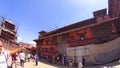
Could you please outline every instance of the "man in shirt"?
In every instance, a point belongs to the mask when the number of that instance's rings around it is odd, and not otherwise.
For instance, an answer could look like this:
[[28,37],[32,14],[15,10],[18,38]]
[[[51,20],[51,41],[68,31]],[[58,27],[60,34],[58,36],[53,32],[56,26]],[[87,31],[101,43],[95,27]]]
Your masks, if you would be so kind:
[[17,52],[22,49],[24,48],[18,48],[11,51],[4,51],[3,48],[4,45],[2,40],[0,40],[0,68],[7,68],[7,61],[9,57],[9,55],[15,54]]
[[20,60],[20,64],[23,68],[24,66],[25,55],[23,51],[22,50],[19,54]]
[[29,53],[28,52],[27,57],[28,62],[30,62],[30,60],[31,54]]

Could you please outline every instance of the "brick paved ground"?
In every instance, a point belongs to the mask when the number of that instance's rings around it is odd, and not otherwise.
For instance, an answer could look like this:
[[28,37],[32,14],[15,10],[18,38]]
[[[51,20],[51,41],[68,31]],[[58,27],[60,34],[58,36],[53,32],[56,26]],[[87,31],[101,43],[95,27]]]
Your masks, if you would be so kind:
[[[28,62],[25,62],[24,67],[21,67],[20,64],[19,59],[17,62],[17,68],[70,68],[68,66],[64,66],[55,64],[50,64],[46,62],[39,62],[37,67],[35,64],[36,63],[32,61]],[[13,65],[13,68],[15,68],[15,65]],[[74,66],[74,68],[75,68],[75,67]]]
[[[35,62],[31,61],[29,62],[25,62],[24,68],[66,68],[70,68],[68,66],[64,66],[55,64],[53,64],[45,62],[41,61],[43,62],[39,62],[38,66],[35,66]],[[119,65],[118,61],[116,61],[114,62],[102,65],[96,66],[88,66],[84,68],[103,68],[105,66],[113,68],[120,68],[120,63]],[[23,68],[23,67],[20,66],[19,62],[18,60],[17,67],[18,68]],[[73,68],[77,68],[79,67],[75,67]],[[13,68],[15,68],[14,66]]]
[[112,68],[120,68],[120,63],[117,61],[116,61],[106,64],[94,66],[88,66],[84,68],[105,68],[103,67]]

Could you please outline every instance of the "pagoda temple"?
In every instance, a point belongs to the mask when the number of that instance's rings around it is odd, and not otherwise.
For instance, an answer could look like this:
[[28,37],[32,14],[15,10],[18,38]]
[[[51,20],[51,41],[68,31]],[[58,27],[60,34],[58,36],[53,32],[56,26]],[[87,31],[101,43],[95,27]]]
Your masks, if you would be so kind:
[[16,26],[12,23],[14,22],[9,21],[4,18],[3,17],[0,27],[0,38],[4,43],[4,48],[8,49],[9,50],[19,47],[19,44],[16,42],[17,38],[16,33],[17,35]]

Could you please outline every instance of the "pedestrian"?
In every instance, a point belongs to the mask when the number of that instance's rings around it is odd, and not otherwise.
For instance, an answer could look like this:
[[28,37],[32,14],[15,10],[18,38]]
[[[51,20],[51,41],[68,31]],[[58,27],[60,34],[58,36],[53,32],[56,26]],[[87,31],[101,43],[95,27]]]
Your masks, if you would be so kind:
[[83,66],[81,62],[78,63],[78,68],[83,68]]
[[55,62],[55,58],[54,54],[52,58],[53,62],[54,64]]
[[39,59],[37,52],[35,55],[35,61],[37,67]]
[[65,58],[65,65],[68,65],[69,63],[69,57],[67,55]]
[[71,58],[70,56],[69,63],[69,68],[72,68],[73,62],[72,56]]
[[28,52],[27,57],[28,62],[30,62],[30,58],[31,54],[29,53]]
[[64,65],[65,61],[65,56],[66,55],[62,56],[62,65]]
[[10,66],[7,65],[9,56],[13,54],[18,52],[20,50],[24,48],[18,48],[13,50],[7,51],[4,49],[4,43],[1,39],[0,42],[0,68],[8,68]]
[[35,55],[31,54],[31,58],[34,63],[34,56]]
[[25,55],[23,51],[20,51],[19,55],[20,59],[20,64],[23,68],[24,67]]
[[55,60],[55,64],[57,64],[57,54],[54,59]]
[[52,63],[52,56],[48,56],[49,62],[50,63]]
[[82,62],[83,68],[85,65],[85,59],[83,55],[82,57]]
[[17,68],[17,54],[16,53],[12,55],[12,62],[11,66],[12,68],[14,63],[15,64],[15,68]]
[[120,64],[120,59],[118,61]]

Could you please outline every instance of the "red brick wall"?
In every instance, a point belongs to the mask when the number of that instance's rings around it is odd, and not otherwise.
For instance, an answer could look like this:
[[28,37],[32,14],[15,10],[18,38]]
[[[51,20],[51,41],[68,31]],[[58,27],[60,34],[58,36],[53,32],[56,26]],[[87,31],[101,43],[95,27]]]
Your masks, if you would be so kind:
[[120,0],[108,0],[108,8],[109,8],[108,12],[111,17],[116,17],[120,16]]

